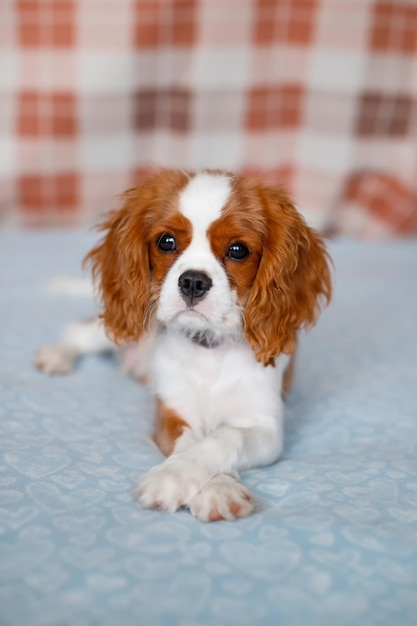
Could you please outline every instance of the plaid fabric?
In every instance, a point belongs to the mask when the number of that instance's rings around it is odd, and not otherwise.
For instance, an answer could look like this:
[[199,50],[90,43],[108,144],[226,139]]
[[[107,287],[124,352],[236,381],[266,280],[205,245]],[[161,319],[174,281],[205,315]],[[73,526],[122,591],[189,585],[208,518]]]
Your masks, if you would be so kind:
[[0,211],[3,225],[87,225],[115,204],[115,195],[142,177],[150,165],[185,167],[221,167],[263,176],[268,180],[285,184],[310,222],[321,228],[368,237],[415,232],[417,219],[417,1],[394,0],[0,0]]

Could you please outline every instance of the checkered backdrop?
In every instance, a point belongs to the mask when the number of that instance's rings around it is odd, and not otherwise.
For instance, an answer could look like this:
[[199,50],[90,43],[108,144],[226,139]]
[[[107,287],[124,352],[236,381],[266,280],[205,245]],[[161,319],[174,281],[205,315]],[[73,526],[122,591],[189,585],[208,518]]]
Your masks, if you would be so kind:
[[90,224],[116,204],[116,196],[156,165],[196,168],[221,167],[263,176],[267,180],[284,184],[310,222],[321,229],[371,237],[411,233],[417,226],[417,1],[333,0],[0,0],[0,224],[25,226]]

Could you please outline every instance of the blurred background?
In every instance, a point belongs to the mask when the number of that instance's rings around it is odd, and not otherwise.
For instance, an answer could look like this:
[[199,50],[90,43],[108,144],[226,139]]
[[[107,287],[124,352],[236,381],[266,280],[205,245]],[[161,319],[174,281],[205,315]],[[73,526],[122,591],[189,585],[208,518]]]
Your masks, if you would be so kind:
[[117,195],[144,177],[149,169],[158,165],[185,168],[216,167],[262,176],[268,181],[284,184],[310,223],[323,231],[372,238],[412,234],[417,229],[417,2],[360,0],[0,0],[0,227],[88,226],[117,204]]

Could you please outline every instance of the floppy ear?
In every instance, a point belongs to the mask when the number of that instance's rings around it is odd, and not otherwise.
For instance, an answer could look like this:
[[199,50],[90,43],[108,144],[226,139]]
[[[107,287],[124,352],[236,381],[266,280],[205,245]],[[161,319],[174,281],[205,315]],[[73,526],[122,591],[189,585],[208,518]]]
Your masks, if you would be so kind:
[[84,264],[91,264],[93,277],[101,296],[103,307],[102,318],[109,335],[117,344],[139,339],[149,323],[152,310],[151,295],[151,281],[145,220],[148,205],[141,197],[141,188],[135,188],[127,191],[123,196],[123,205],[119,210],[112,212],[98,229],[107,232],[99,244],[88,253],[84,260]]
[[257,274],[244,312],[245,334],[255,353],[257,360],[267,365],[276,356],[282,352],[291,353],[295,350],[297,329],[312,325],[315,321],[320,309],[321,302],[329,303],[331,295],[331,280],[329,268],[330,258],[319,235],[306,225],[305,221],[285,195],[278,189],[261,188],[259,192],[266,221],[266,236],[263,253]]

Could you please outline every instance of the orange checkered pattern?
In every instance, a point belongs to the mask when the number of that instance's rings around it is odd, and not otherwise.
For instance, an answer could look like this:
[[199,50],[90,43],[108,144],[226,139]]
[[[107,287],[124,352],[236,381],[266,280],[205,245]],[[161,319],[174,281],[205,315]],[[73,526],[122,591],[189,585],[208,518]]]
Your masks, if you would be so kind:
[[0,223],[4,225],[50,226],[90,224],[115,205],[117,194],[140,179],[152,166],[225,168],[258,175],[286,186],[311,224],[327,231],[370,237],[410,234],[417,229],[417,4],[414,0],[0,0]]

